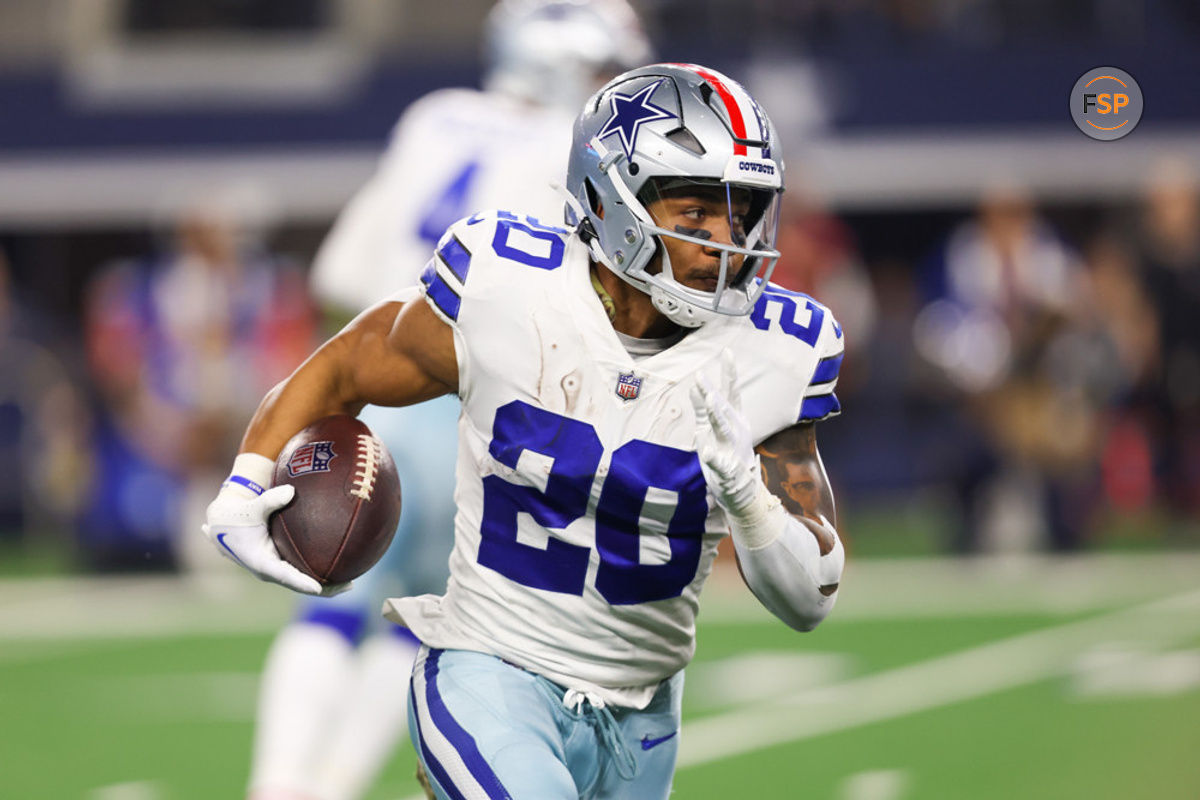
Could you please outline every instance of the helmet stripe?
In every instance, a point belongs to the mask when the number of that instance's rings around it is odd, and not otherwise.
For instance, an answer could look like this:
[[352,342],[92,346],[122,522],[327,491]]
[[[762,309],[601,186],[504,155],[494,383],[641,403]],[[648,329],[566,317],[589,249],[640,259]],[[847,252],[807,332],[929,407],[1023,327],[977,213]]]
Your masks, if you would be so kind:
[[[685,68],[696,73],[712,86],[723,102],[728,113],[735,138],[740,139],[747,139],[745,120],[738,101],[733,92],[725,83],[721,76],[698,65],[680,63],[674,65]],[[734,155],[747,155],[747,148],[744,144],[735,143],[734,150]]]

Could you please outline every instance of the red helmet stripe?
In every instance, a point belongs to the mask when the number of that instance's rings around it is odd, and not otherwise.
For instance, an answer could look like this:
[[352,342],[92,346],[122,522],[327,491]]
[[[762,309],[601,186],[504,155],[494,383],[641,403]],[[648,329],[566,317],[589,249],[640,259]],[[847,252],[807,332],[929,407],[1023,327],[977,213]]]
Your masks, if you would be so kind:
[[[725,85],[720,76],[711,71],[693,64],[678,63],[673,65],[688,69],[698,74],[713,87],[725,105],[735,137],[742,140],[747,138],[744,118],[738,103],[729,87]],[[735,143],[734,150],[734,155],[747,155],[746,145]]]

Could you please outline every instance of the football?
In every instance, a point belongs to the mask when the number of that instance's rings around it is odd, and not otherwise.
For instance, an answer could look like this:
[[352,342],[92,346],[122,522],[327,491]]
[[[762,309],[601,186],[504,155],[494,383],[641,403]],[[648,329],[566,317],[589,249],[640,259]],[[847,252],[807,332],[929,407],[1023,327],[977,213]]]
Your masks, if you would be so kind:
[[314,422],[289,439],[274,465],[273,485],[293,484],[296,494],[291,503],[269,518],[270,536],[284,559],[325,585],[340,585],[363,574],[380,559],[392,541],[401,510],[401,490],[394,462],[380,440],[359,419],[346,415],[333,415]]

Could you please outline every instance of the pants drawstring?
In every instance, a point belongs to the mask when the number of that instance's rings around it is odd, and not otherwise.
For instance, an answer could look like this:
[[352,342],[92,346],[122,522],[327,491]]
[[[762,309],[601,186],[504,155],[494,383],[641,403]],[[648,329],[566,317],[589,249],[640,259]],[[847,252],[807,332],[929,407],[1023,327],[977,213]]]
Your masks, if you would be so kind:
[[636,762],[633,755],[626,746],[621,736],[619,727],[612,713],[601,698],[593,693],[567,689],[562,700],[563,706],[579,715],[589,718],[596,728],[605,747],[612,756],[618,773],[622,779],[631,780],[636,772]]

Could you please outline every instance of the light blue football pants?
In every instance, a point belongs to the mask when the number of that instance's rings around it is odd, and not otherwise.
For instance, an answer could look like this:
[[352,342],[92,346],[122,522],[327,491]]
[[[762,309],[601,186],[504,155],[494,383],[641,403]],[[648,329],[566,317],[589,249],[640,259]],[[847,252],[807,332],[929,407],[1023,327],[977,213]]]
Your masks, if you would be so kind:
[[670,792],[679,740],[683,671],[664,682],[645,710],[598,707],[584,696],[490,655],[475,652],[422,648],[414,667],[409,700],[409,731],[438,800],[665,800]]

